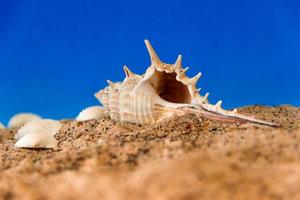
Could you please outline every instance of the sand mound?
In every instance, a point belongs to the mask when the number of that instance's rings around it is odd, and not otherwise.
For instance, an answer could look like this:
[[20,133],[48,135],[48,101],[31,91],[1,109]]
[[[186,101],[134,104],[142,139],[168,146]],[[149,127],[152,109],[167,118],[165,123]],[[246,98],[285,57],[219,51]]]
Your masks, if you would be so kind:
[[56,137],[59,141],[59,148],[55,150],[35,150],[17,149],[13,147],[15,130],[0,130],[0,198],[5,199],[140,199],[300,199],[300,124],[300,109],[289,106],[273,107],[252,106],[239,109],[243,113],[253,115],[266,120],[281,123],[284,128],[276,129],[256,125],[244,124],[240,125],[230,124],[223,124],[199,119],[193,114],[172,118],[151,126],[141,126],[130,124],[121,124],[108,118],[83,122],[63,121],[63,127]]

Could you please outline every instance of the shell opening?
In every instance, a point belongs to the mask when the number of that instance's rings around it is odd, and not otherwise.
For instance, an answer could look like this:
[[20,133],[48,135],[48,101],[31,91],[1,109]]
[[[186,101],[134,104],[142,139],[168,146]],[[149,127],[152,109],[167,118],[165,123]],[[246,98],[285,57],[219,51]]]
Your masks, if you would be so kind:
[[177,80],[176,79],[176,72],[169,73],[165,72],[155,71],[155,75],[150,77],[149,81],[152,86],[157,92],[160,97],[165,100],[172,103],[183,103],[187,104],[190,103],[192,98],[189,91],[188,86]]

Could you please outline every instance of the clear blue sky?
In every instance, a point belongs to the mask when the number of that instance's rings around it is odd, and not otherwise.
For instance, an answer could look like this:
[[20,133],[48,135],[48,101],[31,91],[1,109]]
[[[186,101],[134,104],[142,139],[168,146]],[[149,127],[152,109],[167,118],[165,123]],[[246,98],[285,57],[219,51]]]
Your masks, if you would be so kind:
[[183,54],[183,64],[190,67],[190,77],[200,71],[204,74],[198,84],[203,93],[209,91],[211,103],[223,99],[225,108],[230,108],[252,104],[263,104],[270,105],[289,104],[300,105],[300,0],[253,0],[249,1],[231,0],[188,1],[170,0],[133,1],[65,0],[0,0],[0,121],[5,122],[17,112],[35,112],[45,117],[58,119],[74,117],[83,107],[99,104],[92,94],[106,85],[106,78],[115,81],[122,80],[124,76],[122,67],[125,63],[135,72],[142,73],[150,63],[143,40],[146,38],[150,40],[164,62],[174,62],[179,53]]

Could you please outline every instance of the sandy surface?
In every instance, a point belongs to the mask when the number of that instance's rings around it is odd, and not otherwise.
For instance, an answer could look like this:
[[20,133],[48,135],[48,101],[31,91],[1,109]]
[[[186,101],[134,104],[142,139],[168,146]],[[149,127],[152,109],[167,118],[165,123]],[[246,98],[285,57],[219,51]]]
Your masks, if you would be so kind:
[[121,124],[108,118],[86,122],[64,121],[64,126],[56,137],[59,141],[59,148],[55,150],[31,150],[14,148],[14,138],[15,130],[0,131],[0,199],[110,199],[114,200],[123,199],[217,199],[300,199],[300,108],[288,106],[270,107],[253,106],[239,109],[242,113],[254,115],[258,118],[281,123],[283,128],[278,129],[248,124],[223,124],[199,119],[191,114],[179,117],[174,117],[152,126],[141,126],[129,124]]

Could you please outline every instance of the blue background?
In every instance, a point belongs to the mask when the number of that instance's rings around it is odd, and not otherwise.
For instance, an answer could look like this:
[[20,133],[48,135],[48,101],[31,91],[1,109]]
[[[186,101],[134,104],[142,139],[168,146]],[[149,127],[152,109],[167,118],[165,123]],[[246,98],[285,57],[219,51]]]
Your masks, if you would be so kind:
[[122,66],[126,63],[134,72],[143,73],[150,62],[143,40],[148,38],[164,62],[173,63],[179,53],[183,54],[183,64],[190,67],[188,75],[192,76],[201,71],[203,75],[198,84],[202,89],[202,93],[209,91],[211,103],[223,98],[225,108],[256,104],[276,105],[283,104],[300,105],[300,1],[259,0],[243,1],[238,0],[182,1],[173,0],[129,1],[55,0],[42,1],[38,0],[0,0],[0,121],[5,122],[17,112],[35,112],[45,117],[57,119],[75,117],[83,107],[99,104],[94,97],[95,92],[106,86],[106,78],[115,81],[122,80],[124,76]]

